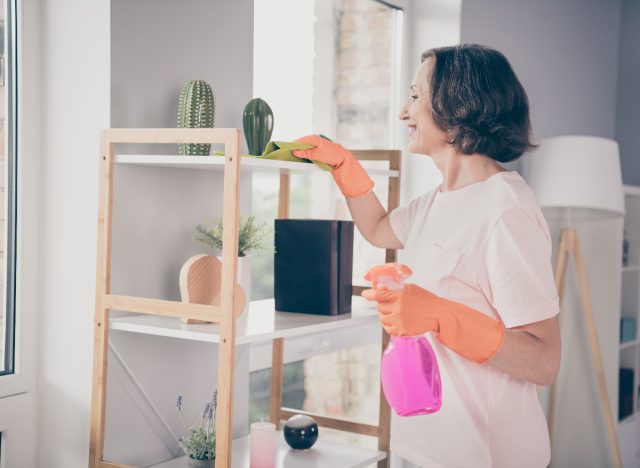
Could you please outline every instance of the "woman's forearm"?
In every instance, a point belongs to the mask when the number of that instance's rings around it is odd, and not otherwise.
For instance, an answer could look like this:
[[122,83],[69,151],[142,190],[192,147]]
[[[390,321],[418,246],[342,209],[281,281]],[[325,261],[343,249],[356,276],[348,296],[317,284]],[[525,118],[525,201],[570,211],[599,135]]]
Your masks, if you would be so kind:
[[350,197],[346,198],[348,206],[355,224],[359,231],[368,242],[377,247],[398,249],[403,247],[401,242],[396,237],[389,223],[388,214],[373,191],[357,197]]
[[554,382],[557,375],[560,363],[560,335],[557,316],[553,318],[522,327],[505,330],[504,340],[500,349],[488,362],[495,367],[515,377],[543,386],[550,385]]

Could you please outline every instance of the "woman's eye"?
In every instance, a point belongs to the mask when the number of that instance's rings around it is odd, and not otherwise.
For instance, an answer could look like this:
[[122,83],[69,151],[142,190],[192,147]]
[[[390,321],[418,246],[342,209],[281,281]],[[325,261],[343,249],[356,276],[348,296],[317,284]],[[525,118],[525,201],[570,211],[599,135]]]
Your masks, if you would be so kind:
[[410,96],[414,101],[417,100],[418,96],[419,95],[412,95]]

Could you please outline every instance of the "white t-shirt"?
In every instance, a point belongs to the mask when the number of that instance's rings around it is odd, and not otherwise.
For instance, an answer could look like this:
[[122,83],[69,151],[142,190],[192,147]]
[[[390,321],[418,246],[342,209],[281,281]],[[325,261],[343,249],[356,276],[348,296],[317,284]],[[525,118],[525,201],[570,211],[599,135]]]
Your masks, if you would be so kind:
[[[531,189],[517,172],[500,172],[481,182],[471,184],[457,190],[440,192],[439,187],[392,211],[389,216],[392,229],[404,246],[400,259],[414,271],[408,281],[502,321],[506,329],[548,319],[559,313],[559,305],[551,265],[551,242],[548,227]],[[438,359],[442,382],[443,400],[441,410],[430,415],[401,417],[392,412],[391,449],[403,458],[422,467],[473,468],[541,468],[549,465],[550,445],[546,421],[539,403],[535,385],[511,376],[486,363],[478,365],[461,357],[440,343],[432,333],[426,333]]]

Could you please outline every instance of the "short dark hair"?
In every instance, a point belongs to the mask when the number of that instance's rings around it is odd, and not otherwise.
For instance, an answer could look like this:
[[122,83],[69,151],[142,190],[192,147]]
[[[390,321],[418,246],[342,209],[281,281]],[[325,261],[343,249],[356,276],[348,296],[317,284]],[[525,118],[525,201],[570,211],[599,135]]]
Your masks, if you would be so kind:
[[449,135],[449,143],[465,154],[481,153],[501,162],[509,162],[517,159],[525,152],[537,147],[530,142],[531,130],[528,99],[525,91],[504,55],[497,51],[485,46],[474,44],[463,44],[458,46],[430,49],[422,54],[422,63],[429,58],[434,58],[434,65],[429,84],[432,112],[435,123]]

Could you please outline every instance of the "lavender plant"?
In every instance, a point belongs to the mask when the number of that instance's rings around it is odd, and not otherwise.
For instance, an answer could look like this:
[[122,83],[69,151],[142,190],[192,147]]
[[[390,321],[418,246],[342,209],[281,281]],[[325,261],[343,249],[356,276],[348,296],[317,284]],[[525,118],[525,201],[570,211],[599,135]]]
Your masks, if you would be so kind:
[[176,404],[180,418],[187,432],[182,438],[178,439],[178,443],[188,457],[197,460],[215,460],[216,452],[215,417],[217,406],[217,391],[216,389],[204,407],[199,425],[189,427],[185,422],[181,412],[182,406],[182,397],[180,394],[177,398]]

